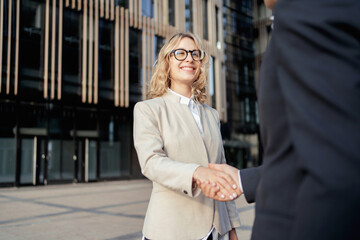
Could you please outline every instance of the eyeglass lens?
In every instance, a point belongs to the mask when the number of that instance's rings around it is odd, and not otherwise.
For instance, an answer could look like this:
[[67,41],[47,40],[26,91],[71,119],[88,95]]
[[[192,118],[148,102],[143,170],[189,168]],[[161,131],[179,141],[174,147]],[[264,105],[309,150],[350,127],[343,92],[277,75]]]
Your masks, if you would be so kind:
[[201,52],[198,50],[189,50],[189,51],[182,49],[178,49],[173,51],[174,55],[177,60],[181,61],[186,59],[188,55],[188,53],[190,53],[194,61],[199,61],[201,58]]

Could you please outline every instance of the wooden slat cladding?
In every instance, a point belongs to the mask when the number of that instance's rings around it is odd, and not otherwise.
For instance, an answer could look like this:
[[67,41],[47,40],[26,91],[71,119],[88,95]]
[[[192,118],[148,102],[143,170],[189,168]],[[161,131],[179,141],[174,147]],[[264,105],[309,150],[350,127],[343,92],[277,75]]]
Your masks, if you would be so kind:
[[[103,57],[100,43],[102,30],[100,24],[112,24],[111,31],[111,53],[113,86],[113,105],[119,107],[129,107],[130,103],[129,88],[131,82],[129,78],[130,60],[129,56],[131,52],[129,40],[130,28],[141,31],[141,78],[141,99],[147,99],[147,87],[153,72],[154,57],[156,53],[154,45],[156,37],[168,38],[173,34],[180,31],[185,31],[185,0],[174,0],[174,9],[170,9],[174,16],[174,26],[169,24],[169,0],[153,0],[153,17],[143,16],[143,6],[142,0],[128,0],[126,9],[121,5],[122,1],[110,0],[44,0],[42,20],[44,24],[42,35],[43,42],[42,49],[43,92],[43,98],[51,100],[62,100],[63,71],[62,67],[63,63],[64,18],[66,11],[76,11],[81,20],[80,39],[80,87],[81,102],[88,104],[99,104],[99,77],[100,57]],[[20,16],[21,0],[0,0],[0,56],[5,55],[0,60],[0,73],[0,93],[18,95],[19,48]],[[214,56],[216,94],[223,96],[216,99],[216,105],[222,118],[225,119],[226,115],[222,109],[226,102],[224,97],[225,91],[225,81],[219,81],[223,78],[221,69],[224,62],[224,55],[221,25],[223,21],[218,21],[221,26],[216,27],[216,6],[221,15],[223,0],[208,0],[206,9],[208,17],[206,25],[203,21],[203,7],[202,0],[192,0],[193,22],[193,32],[203,38],[204,27],[208,27],[208,40],[204,40],[204,47],[208,54]],[[15,38],[4,38],[4,27],[6,27],[6,36],[15,36]],[[216,41],[217,30],[219,32],[219,45]]]

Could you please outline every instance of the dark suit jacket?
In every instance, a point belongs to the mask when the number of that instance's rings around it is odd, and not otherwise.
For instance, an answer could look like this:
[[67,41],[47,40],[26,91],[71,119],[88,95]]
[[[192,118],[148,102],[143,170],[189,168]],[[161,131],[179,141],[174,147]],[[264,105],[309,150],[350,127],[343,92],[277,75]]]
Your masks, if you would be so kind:
[[261,67],[258,97],[260,126],[264,151],[263,167],[241,171],[244,193],[248,201],[256,200],[256,214],[252,236],[252,240],[319,240],[360,239],[360,16],[360,0],[279,0],[274,10],[275,16],[274,31]]

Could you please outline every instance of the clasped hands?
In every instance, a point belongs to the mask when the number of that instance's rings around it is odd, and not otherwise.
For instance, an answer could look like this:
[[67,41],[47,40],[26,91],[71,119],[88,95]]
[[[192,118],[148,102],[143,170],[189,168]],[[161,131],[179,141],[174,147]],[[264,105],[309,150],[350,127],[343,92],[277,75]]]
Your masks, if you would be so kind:
[[239,186],[238,169],[235,168],[226,164],[212,164],[210,163],[208,168],[200,166],[196,169],[194,173],[193,178],[197,185],[202,191],[205,196],[219,201],[229,201],[233,200],[237,198],[242,194],[241,190]]

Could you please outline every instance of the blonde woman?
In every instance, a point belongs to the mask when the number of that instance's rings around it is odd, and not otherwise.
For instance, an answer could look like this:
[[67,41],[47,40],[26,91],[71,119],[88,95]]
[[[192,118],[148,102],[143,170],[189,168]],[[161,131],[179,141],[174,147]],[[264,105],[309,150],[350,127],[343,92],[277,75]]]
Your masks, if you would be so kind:
[[160,51],[154,72],[151,79],[148,93],[150,100],[137,103],[134,109],[134,142],[142,172],[145,176],[153,182],[153,188],[145,219],[143,230],[144,239],[159,240],[185,240],[216,239],[223,240],[228,239],[237,240],[235,228],[241,226],[234,201],[226,202],[216,201],[205,197],[196,186],[196,181],[214,183],[220,188],[219,194],[224,198],[237,198],[235,181],[228,174],[207,168],[209,163],[225,163],[224,153],[219,125],[219,117],[216,111],[204,103],[206,99],[206,86],[209,57],[205,54],[198,38],[190,33],[178,33],[168,40]]

